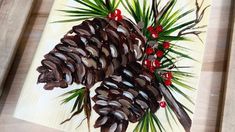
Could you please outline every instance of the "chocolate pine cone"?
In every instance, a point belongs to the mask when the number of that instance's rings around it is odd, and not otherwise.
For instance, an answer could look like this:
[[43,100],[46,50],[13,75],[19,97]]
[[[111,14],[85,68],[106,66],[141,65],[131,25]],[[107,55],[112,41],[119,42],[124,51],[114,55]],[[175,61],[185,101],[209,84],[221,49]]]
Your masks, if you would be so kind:
[[92,20],[85,20],[82,24],[75,26],[62,38],[60,43],[50,52],[44,56],[46,58],[41,61],[42,66],[37,69],[40,74],[38,78],[38,83],[46,83],[44,87],[45,89],[50,90],[56,87],[66,88],[74,82],[78,84],[83,84],[88,88],[92,87],[95,83],[104,79],[108,77],[113,74],[115,70],[121,66],[125,66],[130,62],[134,62],[141,59],[143,56],[143,46],[145,45],[146,41],[144,37],[137,27],[130,20],[126,18],[120,21],[116,21],[102,18],[96,18]]
[[95,123],[95,127],[101,127],[101,132],[110,132],[108,131],[117,132],[125,132],[128,126],[129,122],[135,123],[139,121],[145,114],[149,108],[153,114],[159,109],[159,102],[163,98],[159,90],[159,86],[155,81],[154,85],[152,82],[154,75],[150,73],[138,63],[134,62],[135,63],[131,63],[125,67],[120,67],[114,74],[107,78],[103,81],[100,87],[95,90],[96,94],[93,98],[94,103],[95,101],[94,109],[100,116]]
[[[152,73],[151,73],[138,63],[144,56],[144,46],[146,42],[145,38],[136,26],[129,19],[125,18],[119,21],[116,21],[103,18],[96,18],[92,20],[85,20],[82,24],[75,26],[62,38],[60,43],[56,45],[54,49],[44,56],[45,57],[41,62],[42,66],[39,66],[37,69],[40,74],[38,78],[38,83],[45,83],[44,88],[48,90],[51,90],[56,87],[66,88],[73,83],[82,84],[89,90],[96,82],[103,81],[100,87],[95,90],[96,94],[93,98],[95,104],[93,108],[100,116],[96,122],[95,127],[101,127],[102,132],[114,131],[117,132],[125,132],[128,126],[129,122],[135,123],[141,120],[141,119],[149,109],[154,114],[159,108],[159,100],[160,102],[163,96],[167,103],[173,110],[186,132],[189,132],[191,127],[191,120],[181,104],[176,100],[168,89],[164,89],[156,79]],[[84,108],[87,113],[88,121],[90,117],[90,103],[84,103]],[[90,99],[89,94],[85,97]]]
[[157,112],[159,108],[159,103],[163,97],[176,115],[177,118],[184,128],[186,132],[190,132],[191,124],[191,120],[187,113],[184,109],[182,105],[177,101],[168,89],[164,87],[155,79],[154,75],[147,70],[138,63],[134,62],[129,64],[125,67],[121,66],[115,73],[108,78],[104,79],[101,85],[95,90],[96,94],[93,98],[94,103],[95,101],[94,109],[100,116],[96,121],[95,126],[96,128],[101,127],[101,132],[107,132],[111,131],[116,132],[125,132],[128,126],[129,122],[135,123],[141,120],[147,111],[148,110],[153,113]]

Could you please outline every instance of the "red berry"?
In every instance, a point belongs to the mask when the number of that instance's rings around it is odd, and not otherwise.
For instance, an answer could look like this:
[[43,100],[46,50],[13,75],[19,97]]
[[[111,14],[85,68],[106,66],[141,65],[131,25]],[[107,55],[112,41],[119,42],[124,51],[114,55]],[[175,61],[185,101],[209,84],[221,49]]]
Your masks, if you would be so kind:
[[154,66],[150,66],[149,68],[150,72],[153,72],[151,73],[155,72],[156,68]]
[[114,19],[115,17],[115,13],[109,13],[108,16],[109,19]]
[[173,77],[172,73],[170,72],[166,72],[168,73],[163,73],[163,77],[167,79],[172,79]]
[[145,51],[147,55],[153,54],[154,53],[154,49],[150,47],[146,48],[146,51]]
[[120,16],[121,14],[121,10],[120,9],[116,9],[114,12],[116,16]]
[[165,80],[164,82],[166,86],[170,86],[172,83],[170,79]]
[[144,61],[144,66],[145,64],[148,68],[151,67],[151,61],[147,59],[145,60]]
[[156,59],[153,63],[153,65],[155,68],[159,68],[161,65],[161,63],[157,60]]
[[120,21],[124,18],[120,15],[118,16],[117,16],[113,19],[116,21]]
[[154,32],[151,34],[151,36],[152,38],[157,39],[159,37],[158,33]]
[[165,76],[169,79],[172,79],[173,77],[172,72],[167,72],[167,76]]
[[163,27],[160,25],[156,27],[156,31],[159,33],[163,31]]
[[160,50],[159,49],[156,53],[157,57],[161,58],[164,54],[164,52]]
[[161,101],[159,105],[160,105],[161,108],[165,108],[167,105],[165,101]]
[[164,49],[169,49],[170,47],[170,43],[168,42],[164,42],[163,45]]
[[151,33],[155,30],[154,29],[153,26],[150,26],[146,29]]

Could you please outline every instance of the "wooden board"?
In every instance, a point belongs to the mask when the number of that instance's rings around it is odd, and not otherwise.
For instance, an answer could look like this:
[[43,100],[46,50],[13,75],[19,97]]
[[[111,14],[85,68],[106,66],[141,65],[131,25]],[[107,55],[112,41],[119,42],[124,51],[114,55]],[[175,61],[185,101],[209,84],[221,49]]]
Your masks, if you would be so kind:
[[233,6],[231,13],[231,23],[230,25],[232,29],[231,30],[231,34],[229,35],[230,41],[228,60],[227,74],[226,79],[224,97],[224,107],[222,117],[221,128],[221,132],[230,132],[235,131],[235,112],[234,114],[235,106],[235,97],[234,99],[235,91],[234,87],[235,85],[235,10],[234,6],[235,3],[234,0],[232,4]]
[[[61,125],[60,126],[60,122],[69,117],[71,104],[67,105],[60,105],[60,99],[56,97],[74,88],[79,87],[74,84],[67,89],[56,89],[53,91],[46,91],[42,89],[42,85],[37,85],[37,77],[38,73],[35,69],[39,66],[43,55],[50,51],[58,42],[62,36],[70,30],[73,26],[78,24],[78,22],[72,23],[63,23],[63,25],[60,23],[50,23],[53,21],[66,19],[55,9],[63,9],[64,5],[70,5],[79,6],[73,1],[56,1],[53,7],[47,24],[38,48],[33,60],[32,65],[29,72],[24,85],[14,116],[20,119],[32,122],[65,131],[74,131],[77,124],[79,122],[83,119],[83,114],[80,116],[76,116],[71,122]],[[197,58],[200,62],[203,55],[204,45],[200,43],[198,39],[195,39],[195,43],[188,42],[188,48],[192,48],[192,50],[196,50],[196,53],[193,53],[193,58]],[[201,64],[195,63],[191,61],[184,61],[184,65],[193,65],[194,68],[189,70],[191,70],[198,74],[195,76],[199,76]],[[171,127],[167,123],[165,114],[158,114],[159,118],[165,121],[164,126],[169,132]],[[203,20],[202,25],[207,25],[208,19],[209,10],[207,10],[206,15]],[[198,78],[189,81],[191,85],[196,88],[198,82]],[[98,115],[93,112],[91,119],[91,124],[93,124],[96,119]],[[187,91],[189,96],[194,100],[196,92],[191,92]],[[190,8],[195,7],[194,0],[189,0],[186,2],[191,3]],[[181,103],[192,109],[194,109],[193,105],[187,104],[187,101]],[[184,2],[183,0],[178,2],[176,8],[181,8],[181,4]],[[173,124],[173,126],[178,128],[178,131],[182,131],[182,127]],[[194,14],[193,12],[189,17],[189,19],[194,19]],[[163,109],[159,109],[158,113],[163,113],[166,111]],[[80,127],[86,129],[86,123],[83,123]],[[206,1],[203,6],[210,4],[210,1]],[[91,131],[98,131],[98,130],[91,127]],[[129,131],[133,129],[134,125],[128,129]],[[202,35],[204,39],[206,34],[206,33]],[[179,94],[176,98],[180,99]],[[37,115],[34,114],[37,113]]]
[[12,59],[14,58],[15,53],[18,46],[18,43],[21,36],[31,9],[34,0],[0,0],[0,32],[1,30],[0,39],[0,89],[0,96],[2,91],[4,80],[5,80],[9,70],[11,66]]
[[[196,103],[196,108],[194,120],[193,125],[193,132],[214,132],[219,130],[219,120],[220,122],[219,114],[221,110],[221,96],[223,93],[223,80],[225,72],[225,67],[227,60],[227,55],[226,55],[228,43],[226,42],[227,38],[228,22],[231,0],[213,0],[212,6],[211,21],[209,25],[209,34],[206,47],[207,52],[204,57],[198,96],[200,96]],[[15,132],[16,129],[19,132],[31,131],[35,132],[39,132],[43,131],[48,132],[57,132],[57,130],[52,129],[44,127],[39,125],[26,122],[12,117],[22,86],[26,76],[38,43],[41,37],[42,32],[44,28],[51,6],[54,0],[38,0],[31,16],[25,32],[22,37],[22,39],[14,61],[8,77],[6,81],[5,88],[2,98],[0,100],[0,128],[1,132]]]

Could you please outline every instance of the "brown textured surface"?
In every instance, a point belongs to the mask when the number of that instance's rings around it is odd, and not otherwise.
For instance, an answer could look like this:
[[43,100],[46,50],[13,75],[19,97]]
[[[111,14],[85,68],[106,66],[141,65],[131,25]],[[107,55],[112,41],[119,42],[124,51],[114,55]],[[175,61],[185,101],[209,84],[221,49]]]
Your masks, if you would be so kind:
[[[227,35],[229,16],[229,11],[230,5],[231,0],[213,0],[212,5],[212,13],[210,19],[208,38],[201,76],[197,101],[194,121],[193,126],[193,132],[213,132],[219,130],[219,124],[221,108],[222,107],[221,102],[224,84],[224,77],[226,69],[227,53],[227,48],[228,44],[227,39]],[[55,130],[34,124],[19,120],[12,117],[23,83],[32,60],[39,41],[51,7],[53,0],[38,0],[35,7],[20,44],[15,60],[11,69],[5,85],[5,90],[2,97],[0,101],[0,128],[1,132],[13,132],[17,129],[18,132],[29,132],[27,131],[39,132],[43,131],[48,132],[53,132],[57,130]]]
[[[139,60],[143,58],[143,48],[146,40],[140,31],[128,18],[124,18],[118,22],[112,20],[100,18],[96,18],[91,20],[85,20],[80,24],[72,27],[72,29],[62,38],[60,43],[55,46],[53,50],[46,54],[41,62],[41,66],[36,69],[40,74],[38,78],[38,83],[47,83],[44,85],[44,89],[51,90],[56,87],[66,88],[74,83],[85,85],[87,88],[91,88],[94,84],[113,74],[121,65],[124,66],[131,62]],[[118,32],[119,28],[125,31],[123,32]]]
[[233,5],[230,22],[230,26],[233,27],[232,30],[230,30],[231,33],[229,37],[230,37],[229,55],[228,58],[229,59],[228,63],[227,72],[225,89],[224,94],[224,109],[222,115],[221,131],[224,132],[228,132],[235,131],[235,113],[234,115],[235,103],[234,104],[235,99],[234,97],[235,91],[234,87],[235,81],[235,61],[234,63],[235,57],[235,17],[235,2],[234,0],[232,5]]
[[3,84],[9,71],[10,67],[11,64],[15,54],[21,36],[24,28],[26,24],[34,0],[0,0],[0,32],[1,30],[0,39],[0,89],[0,95],[1,95]]

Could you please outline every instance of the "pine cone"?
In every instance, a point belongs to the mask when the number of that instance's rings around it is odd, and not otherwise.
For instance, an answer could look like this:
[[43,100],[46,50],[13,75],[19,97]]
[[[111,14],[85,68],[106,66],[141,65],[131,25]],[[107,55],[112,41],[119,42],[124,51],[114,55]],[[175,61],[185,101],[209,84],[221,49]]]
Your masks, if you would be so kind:
[[45,59],[41,61],[42,65],[37,69],[40,74],[38,78],[38,83],[46,83],[44,87],[46,89],[52,89],[56,87],[66,88],[74,82],[78,84],[82,84],[89,88],[93,86],[96,82],[100,81],[109,76],[113,74],[115,70],[121,66],[125,66],[128,62],[134,62],[141,59],[143,56],[143,47],[146,41],[144,37],[137,27],[129,19],[125,18],[120,21],[116,21],[102,18],[96,18],[92,20],[85,20],[82,24],[75,26],[61,39],[61,43],[55,46],[55,47],[52,51],[45,55]]
[[159,101],[163,98],[158,88],[159,84],[154,81],[156,83],[152,83],[153,78],[154,78],[153,74],[149,72],[138,63],[134,62],[124,67],[120,67],[114,74],[107,78],[103,81],[100,87],[95,90],[96,94],[93,98],[94,103],[95,101],[94,109],[100,116],[96,122],[95,127],[101,127],[101,131],[104,132],[112,131],[119,132],[125,132],[127,128],[129,121],[134,123],[140,120],[144,115],[149,108],[154,114],[158,110],[159,106]]

